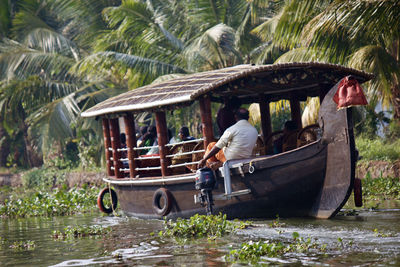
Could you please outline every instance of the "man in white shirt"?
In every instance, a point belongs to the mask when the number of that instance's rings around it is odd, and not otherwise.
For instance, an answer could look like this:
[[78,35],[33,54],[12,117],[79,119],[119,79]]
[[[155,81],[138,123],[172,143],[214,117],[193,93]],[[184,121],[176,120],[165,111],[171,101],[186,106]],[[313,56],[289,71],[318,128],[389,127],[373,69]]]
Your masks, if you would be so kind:
[[198,167],[200,168],[204,166],[206,162],[211,166],[216,164],[220,165],[227,160],[236,159],[249,158],[252,156],[252,152],[258,137],[258,133],[255,127],[248,122],[249,116],[248,110],[241,108],[236,111],[235,117],[237,122],[226,130],[217,143],[213,142],[208,145],[206,152],[202,160],[199,162]]

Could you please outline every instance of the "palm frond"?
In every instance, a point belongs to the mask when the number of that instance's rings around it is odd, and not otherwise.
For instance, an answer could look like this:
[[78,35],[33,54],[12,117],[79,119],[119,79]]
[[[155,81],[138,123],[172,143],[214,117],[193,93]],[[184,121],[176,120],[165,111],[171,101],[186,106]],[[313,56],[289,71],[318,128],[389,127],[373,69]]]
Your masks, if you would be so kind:
[[173,73],[185,73],[186,71],[179,67],[152,59],[144,58],[132,55],[125,54],[114,52],[108,51],[110,52],[101,52],[93,54],[79,62],[71,69],[73,73],[97,75],[106,75],[110,76],[112,69],[118,68],[119,65],[121,68],[126,67],[138,72],[142,73],[146,73],[151,75],[155,77],[166,74]]
[[60,99],[52,102],[29,116],[27,120],[30,126],[30,134],[35,133],[36,137],[36,144],[44,151],[48,150],[55,140],[56,141],[64,140],[75,136],[71,128],[71,123],[75,122],[77,117],[81,112],[72,95]]
[[184,46],[182,42],[177,38],[168,30],[162,25],[163,18],[163,14],[152,12],[145,3],[141,3],[133,0],[128,0],[123,2],[121,6],[117,7],[111,7],[104,9],[103,13],[110,27],[117,28],[117,31],[121,37],[126,36],[133,39],[138,38],[141,36],[146,35],[146,39],[141,39],[151,43],[160,42],[160,37],[161,37],[176,50],[182,50]]
[[318,97],[314,97],[312,98],[308,98],[306,102],[306,105],[302,114],[301,121],[302,119],[302,126],[305,127],[309,125],[317,123],[318,119],[318,114],[320,106],[320,101]]
[[[201,36],[193,41],[193,43],[188,46],[185,53],[189,63],[190,69],[203,69],[201,70],[220,68],[235,65],[241,63],[241,59],[235,45],[236,44],[235,33],[234,29],[224,24],[218,24],[208,30]],[[197,61],[202,58],[202,62]]]
[[45,74],[54,76],[51,78],[62,79],[74,62],[73,59],[54,53],[48,53],[29,48],[12,40],[4,39],[0,43],[0,79],[12,79],[16,77],[21,79],[33,75],[41,75]]
[[[385,49],[379,46],[369,45],[371,46],[366,46],[359,49],[351,55],[349,62],[349,66],[356,68],[365,70],[374,73],[376,76],[370,83],[368,91],[370,97],[377,97],[382,100],[385,107],[389,106],[392,101],[392,95],[391,88],[396,85],[395,83],[400,76],[400,69],[399,62]],[[397,79],[393,78],[397,75]]]
[[75,60],[79,60],[79,51],[75,43],[58,33],[48,29],[42,28],[37,28],[28,33],[25,37],[22,43],[31,48],[41,50],[47,53],[58,53],[67,56],[72,56]]
[[7,36],[11,24],[10,5],[8,0],[0,0],[0,38]]

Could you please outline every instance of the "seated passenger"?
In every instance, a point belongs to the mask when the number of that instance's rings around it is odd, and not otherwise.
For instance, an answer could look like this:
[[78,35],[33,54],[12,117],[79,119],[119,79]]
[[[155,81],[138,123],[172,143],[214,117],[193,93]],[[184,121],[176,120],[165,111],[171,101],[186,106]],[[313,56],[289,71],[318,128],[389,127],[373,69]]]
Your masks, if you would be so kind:
[[225,97],[224,100],[224,107],[220,108],[218,111],[216,121],[219,129],[219,133],[221,137],[222,136],[225,130],[236,123],[235,114],[235,113],[239,107],[240,109],[241,103],[240,99],[235,96],[231,96],[233,97]]
[[249,117],[249,113],[247,109],[239,108],[235,114],[236,123],[232,126],[225,130],[218,142],[213,142],[208,145],[204,157],[198,164],[198,168],[202,168],[206,163],[213,169],[220,167],[226,160],[248,158],[252,157],[252,152],[258,137],[258,133],[255,127],[248,122]]
[[188,127],[184,126],[182,127],[181,127],[178,133],[178,135],[182,142],[183,141],[187,141],[194,140],[195,138],[191,136],[190,135]]
[[147,133],[148,127],[149,126],[141,126],[139,130],[139,132],[137,138],[137,147],[140,147],[143,141],[143,139],[146,133]]
[[285,122],[284,126],[283,133],[279,138],[275,140],[273,144],[273,148],[274,154],[276,154],[284,152],[293,149],[297,147],[297,127],[296,122],[290,120],[290,121]]
[[[147,131],[143,136],[142,142],[140,145],[140,147],[147,147],[157,145],[157,136],[156,127],[154,126],[149,126]],[[151,150],[149,149],[145,149],[147,150],[139,150],[139,154],[141,155],[146,154]],[[158,153],[158,149],[157,147],[157,151],[153,151],[151,152],[157,152],[151,154],[156,154]]]

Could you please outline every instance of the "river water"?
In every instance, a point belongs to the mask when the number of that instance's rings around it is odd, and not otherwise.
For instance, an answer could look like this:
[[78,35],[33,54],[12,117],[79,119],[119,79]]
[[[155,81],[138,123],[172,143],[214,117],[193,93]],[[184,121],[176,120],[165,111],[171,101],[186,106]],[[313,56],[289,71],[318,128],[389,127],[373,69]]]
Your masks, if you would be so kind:
[[[276,228],[270,226],[274,220],[253,221],[253,226],[228,236],[212,241],[201,239],[182,243],[169,239],[160,239],[157,234],[163,227],[162,221],[152,220],[141,220],[133,218],[103,216],[99,213],[64,217],[11,219],[0,219],[0,266],[68,266],[103,265],[124,266],[134,265],[149,266],[225,266],[239,265],[225,262],[224,257],[232,248],[238,248],[241,243],[246,241],[271,240],[286,242],[291,241],[293,232],[297,232],[302,237],[310,237],[318,243],[327,245],[326,252],[293,253],[277,258],[261,258],[260,264],[270,265],[303,266],[400,266],[400,209],[362,210],[348,216],[341,215],[329,220],[320,220],[299,218],[291,219],[280,219],[281,226]],[[95,225],[112,226],[112,233],[103,237],[66,240],[55,240],[52,236],[53,230],[63,230],[64,226]],[[15,242],[33,240],[36,245],[30,249],[14,249],[9,246]]]

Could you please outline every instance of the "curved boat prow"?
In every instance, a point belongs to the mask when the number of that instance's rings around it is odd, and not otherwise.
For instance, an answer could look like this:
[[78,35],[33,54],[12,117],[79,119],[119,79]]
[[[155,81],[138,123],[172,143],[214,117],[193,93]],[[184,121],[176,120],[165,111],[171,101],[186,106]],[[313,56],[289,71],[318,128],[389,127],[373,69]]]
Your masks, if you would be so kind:
[[[355,153],[355,145],[353,131],[352,113],[351,108],[344,108],[337,111],[337,104],[332,100],[338,89],[339,81],[328,93],[325,97],[321,105],[319,113],[319,122],[320,126],[323,130],[323,135],[320,141],[327,146],[327,150],[326,173],[323,186],[316,200],[310,215],[314,217],[324,219],[333,217],[343,206],[347,201],[351,193],[353,186],[355,174],[355,166],[356,162]],[[328,121],[330,123],[323,123]]]

